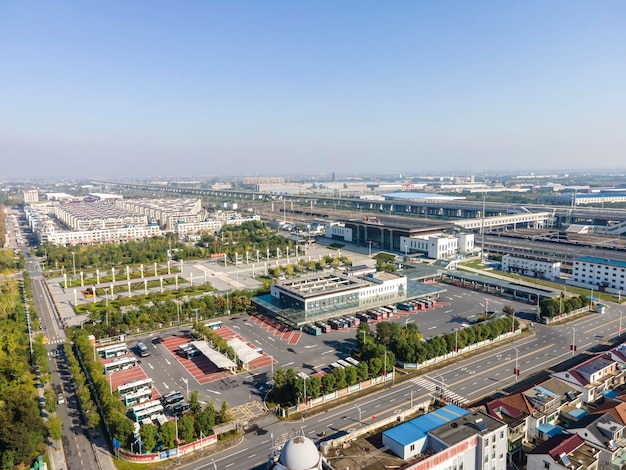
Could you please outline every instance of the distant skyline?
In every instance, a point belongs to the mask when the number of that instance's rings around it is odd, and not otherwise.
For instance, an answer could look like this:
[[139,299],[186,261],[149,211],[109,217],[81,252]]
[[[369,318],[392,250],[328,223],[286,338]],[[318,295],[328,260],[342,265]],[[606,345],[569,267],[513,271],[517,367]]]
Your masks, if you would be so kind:
[[568,0],[512,2],[484,1],[309,2],[201,1],[176,2],[115,0],[104,2],[4,2],[0,4],[0,155],[2,179],[19,178],[192,177],[196,175],[388,174],[603,170],[626,168],[626,2]]

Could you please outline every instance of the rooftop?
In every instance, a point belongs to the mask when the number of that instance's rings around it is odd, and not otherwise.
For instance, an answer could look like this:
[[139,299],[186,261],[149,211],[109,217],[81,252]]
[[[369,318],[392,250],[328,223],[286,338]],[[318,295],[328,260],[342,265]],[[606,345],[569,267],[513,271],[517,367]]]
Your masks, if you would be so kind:
[[405,446],[425,437],[427,433],[437,428],[458,418],[469,414],[468,411],[453,405],[448,405],[444,407],[427,414],[418,417],[384,432],[383,435],[399,443],[400,445]]
[[469,415],[469,413],[431,431],[430,434],[442,441],[451,446],[461,442],[474,435],[492,432],[506,426],[503,422],[499,421],[484,413],[480,412],[475,412]]

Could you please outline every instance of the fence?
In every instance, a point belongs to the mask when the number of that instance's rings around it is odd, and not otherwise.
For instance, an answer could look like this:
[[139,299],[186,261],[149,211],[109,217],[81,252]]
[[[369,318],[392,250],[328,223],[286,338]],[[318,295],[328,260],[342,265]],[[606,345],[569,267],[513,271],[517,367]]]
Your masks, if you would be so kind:
[[568,313],[562,313],[553,317],[541,317],[541,322],[545,324],[549,324],[554,322],[558,322],[569,318],[582,313],[587,312],[591,310],[590,306],[587,306],[574,310]]
[[308,399],[306,404],[302,403],[296,406],[285,408],[280,408],[279,411],[283,417],[287,416],[293,413],[305,411],[317,406],[330,402],[334,400],[366,389],[375,385],[393,381],[393,372],[389,371],[386,375],[382,375],[348,387],[340,390],[335,391],[317,398],[312,399]]
[[120,449],[117,454],[118,457],[124,460],[136,463],[148,463],[157,462],[170,459],[174,457],[179,457],[203,449],[216,443],[217,441],[217,434],[212,435],[190,443],[177,447],[177,448],[155,453],[143,454],[137,454]]

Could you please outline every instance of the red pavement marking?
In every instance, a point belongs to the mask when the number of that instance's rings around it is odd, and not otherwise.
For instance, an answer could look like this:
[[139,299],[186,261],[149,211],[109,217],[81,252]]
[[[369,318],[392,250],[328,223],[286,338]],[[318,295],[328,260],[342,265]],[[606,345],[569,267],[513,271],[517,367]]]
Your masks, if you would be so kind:
[[285,332],[281,335],[281,340],[285,340],[285,341],[289,340],[292,335],[293,333],[294,335],[294,330],[289,330]]
[[289,339],[288,344],[291,345],[296,345],[303,333],[297,332]]
[[[214,364],[203,355],[198,355],[191,359],[187,359],[180,356],[175,352],[181,344],[185,344],[191,341],[188,337],[174,336],[162,341],[162,342],[179,363],[194,377],[200,385],[232,375],[228,372],[218,370]],[[227,329],[227,327],[222,327]]]

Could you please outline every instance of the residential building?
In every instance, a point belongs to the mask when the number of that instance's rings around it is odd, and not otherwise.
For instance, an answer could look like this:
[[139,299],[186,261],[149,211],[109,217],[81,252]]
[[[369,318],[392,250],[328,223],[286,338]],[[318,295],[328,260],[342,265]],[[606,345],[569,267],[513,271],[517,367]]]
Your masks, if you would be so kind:
[[582,393],[582,403],[592,403],[602,396],[602,392],[613,388],[624,383],[624,372],[618,367],[618,363],[608,354],[599,354],[567,370],[552,373],[552,376],[570,384],[577,391]]
[[383,432],[383,442],[392,452],[410,463],[402,468],[409,470],[441,470],[454,468],[466,470],[505,470],[507,466],[507,425],[479,411],[471,413],[453,405],[448,405]]
[[27,204],[35,203],[39,202],[39,197],[38,190],[34,189],[32,190],[24,190],[23,195],[24,203]]
[[595,470],[599,468],[599,451],[585,442],[578,434],[562,434],[553,437],[547,440],[532,450],[527,453],[527,470]]

